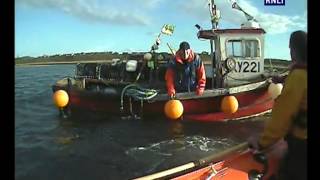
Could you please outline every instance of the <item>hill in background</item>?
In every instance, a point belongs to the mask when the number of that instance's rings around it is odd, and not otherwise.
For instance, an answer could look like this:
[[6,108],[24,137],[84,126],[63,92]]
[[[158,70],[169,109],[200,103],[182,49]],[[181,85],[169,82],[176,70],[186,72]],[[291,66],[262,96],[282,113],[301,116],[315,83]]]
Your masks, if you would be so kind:
[[[130,59],[139,60],[143,58],[143,55],[147,52],[134,52],[130,53],[126,52],[121,53],[115,52],[95,52],[85,53],[81,52],[83,53],[65,54],[58,54],[49,56],[43,55],[45,56],[33,57],[27,56],[15,58],[15,64],[25,64],[34,63],[38,64],[55,63],[55,62],[59,63],[64,62],[68,63],[86,61],[92,61],[111,60],[116,58],[123,59]],[[272,64],[284,66],[287,66],[291,61],[286,60],[269,58],[265,58],[265,64],[270,64],[270,59],[272,63]],[[205,52],[199,53],[199,54],[203,61],[206,62],[210,62],[210,57],[209,53],[204,51]],[[172,55],[166,52],[162,52],[160,53],[156,53],[156,57],[160,54],[162,55],[162,59],[167,59],[172,57]]]

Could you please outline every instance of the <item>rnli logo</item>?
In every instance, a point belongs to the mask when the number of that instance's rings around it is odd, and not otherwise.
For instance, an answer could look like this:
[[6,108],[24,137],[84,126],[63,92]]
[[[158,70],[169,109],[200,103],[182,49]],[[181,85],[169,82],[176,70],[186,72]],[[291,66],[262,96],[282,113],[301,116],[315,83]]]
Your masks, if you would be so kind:
[[284,6],[285,4],[285,0],[264,0],[264,5],[267,6]]

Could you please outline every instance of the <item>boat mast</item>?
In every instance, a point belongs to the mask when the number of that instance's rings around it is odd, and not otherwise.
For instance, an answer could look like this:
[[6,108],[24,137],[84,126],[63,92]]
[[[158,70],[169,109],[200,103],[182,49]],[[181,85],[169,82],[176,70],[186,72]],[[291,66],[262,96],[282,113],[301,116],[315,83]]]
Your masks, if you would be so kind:
[[[219,56],[220,58],[219,52],[215,52],[219,49],[219,40],[218,42],[216,38],[214,42],[213,41],[213,39],[210,39],[211,54],[212,66],[212,71],[213,75],[212,80],[212,87],[215,88],[219,88],[221,85],[221,76],[219,73],[219,67],[220,62],[219,61]],[[212,28],[213,31],[218,28],[218,20],[220,15],[213,0],[208,0],[208,3],[211,20]],[[213,47],[213,42],[214,44],[215,42],[215,47]]]
[[216,12],[217,8],[216,10],[216,5],[214,4],[214,0],[208,0],[210,1],[209,4],[208,3],[211,19],[212,29],[217,29],[218,27],[217,10]]

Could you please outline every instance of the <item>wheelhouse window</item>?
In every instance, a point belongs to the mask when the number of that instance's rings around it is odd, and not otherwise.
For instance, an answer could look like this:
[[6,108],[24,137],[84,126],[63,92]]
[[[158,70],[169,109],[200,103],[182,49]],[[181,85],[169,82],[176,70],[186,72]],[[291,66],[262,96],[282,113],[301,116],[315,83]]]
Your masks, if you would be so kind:
[[258,54],[259,49],[259,45],[257,40],[246,40],[245,42],[244,40],[245,52],[245,57],[249,57],[253,58],[254,57],[258,57],[259,55],[258,56],[259,52]]
[[242,57],[242,51],[241,44],[241,40],[231,40],[227,42],[227,53],[228,57]]
[[228,40],[226,46],[227,56],[230,57],[236,57],[253,58],[258,57],[260,56],[260,52],[259,43],[257,40]]

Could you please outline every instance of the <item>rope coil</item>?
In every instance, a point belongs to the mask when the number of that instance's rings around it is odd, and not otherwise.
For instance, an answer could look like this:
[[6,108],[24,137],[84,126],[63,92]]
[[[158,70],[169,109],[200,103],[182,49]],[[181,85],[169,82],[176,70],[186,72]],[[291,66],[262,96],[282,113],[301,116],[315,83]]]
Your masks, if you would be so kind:
[[130,84],[126,86],[125,86],[122,91],[121,93],[120,110],[123,111],[123,103],[124,95],[128,96],[129,97],[134,99],[135,100],[139,100],[141,101],[148,100],[148,101],[155,97],[158,93],[158,91],[153,89],[151,89],[143,88],[136,84]]

